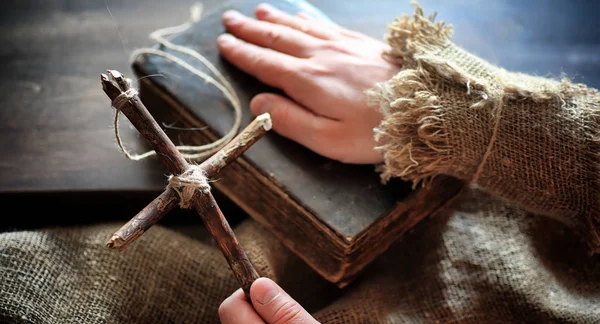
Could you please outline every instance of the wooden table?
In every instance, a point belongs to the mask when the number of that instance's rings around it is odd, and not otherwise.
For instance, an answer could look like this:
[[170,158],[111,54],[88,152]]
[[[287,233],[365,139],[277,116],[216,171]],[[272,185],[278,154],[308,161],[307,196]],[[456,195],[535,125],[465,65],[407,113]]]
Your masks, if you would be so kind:
[[[129,52],[137,47],[154,45],[146,36],[157,28],[179,24],[188,18],[188,8],[196,1],[190,0],[165,1],[81,0],[4,0],[0,5],[0,108],[0,202],[16,204],[21,207],[20,217],[2,217],[2,228],[24,227],[78,223],[129,218],[165,186],[164,171],[155,159],[138,162],[129,161],[117,150],[112,127],[112,109],[100,86],[99,74],[108,68],[130,73]],[[595,1],[498,1],[468,0],[457,4],[432,0],[421,2],[427,12],[438,11],[439,17],[455,25],[455,42],[493,62],[510,69],[542,75],[557,76],[564,72],[576,81],[600,88],[600,34],[596,30],[595,14],[600,8]],[[375,2],[362,0],[340,2],[320,0],[312,2],[340,24],[382,39],[386,24],[399,14],[413,12],[407,1],[388,0]],[[126,145],[133,151],[144,151],[143,141],[125,121],[121,129]],[[62,217],[46,217],[45,211],[61,208],[73,211]],[[220,1],[203,1],[207,10]],[[232,215],[238,212],[232,205]]]

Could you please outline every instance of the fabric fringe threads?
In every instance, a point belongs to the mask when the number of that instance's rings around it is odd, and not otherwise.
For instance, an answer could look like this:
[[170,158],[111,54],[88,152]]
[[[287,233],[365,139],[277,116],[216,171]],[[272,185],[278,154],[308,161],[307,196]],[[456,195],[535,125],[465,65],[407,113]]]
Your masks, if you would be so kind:
[[376,130],[377,148],[384,153],[382,181],[397,176],[416,185],[426,185],[437,175],[451,176],[480,187],[489,193],[515,203],[530,212],[551,217],[579,230],[586,237],[592,252],[600,252],[600,193],[597,122],[600,118],[600,95],[597,90],[563,79],[559,81],[508,71],[484,61],[454,44],[451,39],[452,28],[443,22],[435,22],[435,15],[425,16],[418,4],[413,3],[417,8],[413,16],[402,16],[389,26],[388,41],[392,48],[386,55],[402,63],[402,70],[390,80],[377,84],[369,93],[370,102],[379,106],[385,118]]
[[[234,112],[234,122],[231,128],[224,136],[213,142],[208,144],[197,146],[175,146],[187,160],[196,161],[209,157],[218,151],[233,139],[239,130],[242,122],[242,112],[241,103],[235,89],[219,70],[202,55],[198,52],[190,48],[171,43],[168,38],[173,35],[183,32],[188,29],[195,23],[201,20],[202,12],[202,7],[199,3],[190,8],[190,17],[189,21],[181,25],[165,28],[152,32],[149,37],[163,47],[175,52],[181,53],[189,56],[195,59],[208,69],[215,76],[213,77],[195,67],[178,57],[161,49],[147,48],[138,49],[132,52],[130,59],[133,63],[140,55],[153,55],[162,57],[180,66],[218,89],[232,105]],[[149,151],[142,154],[131,154],[123,147],[121,139],[118,132],[118,119],[120,108],[123,103],[134,97],[137,93],[137,90],[135,94],[131,93],[123,97],[119,96],[118,102],[113,102],[113,106],[117,109],[115,116],[115,134],[119,147],[129,159],[136,161],[141,160],[156,155],[156,151]]]

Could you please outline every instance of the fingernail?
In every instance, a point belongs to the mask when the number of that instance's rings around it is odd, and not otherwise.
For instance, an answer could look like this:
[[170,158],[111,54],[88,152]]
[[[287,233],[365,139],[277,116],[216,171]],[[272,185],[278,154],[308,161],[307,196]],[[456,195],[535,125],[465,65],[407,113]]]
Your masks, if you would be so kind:
[[255,106],[255,108],[252,112],[256,115],[260,115],[268,111],[271,105],[271,100],[269,100],[263,96],[259,96],[254,99],[253,100],[253,106]]
[[243,15],[237,11],[233,10],[227,10],[223,15],[223,19],[224,23],[232,23],[236,21],[243,19]]
[[263,289],[260,289],[260,291],[256,297],[256,301],[263,305],[267,304],[273,300],[280,294],[279,290],[275,284],[272,281],[268,280],[264,280],[263,283]]
[[226,33],[225,33],[218,36],[217,41],[219,45],[224,46],[228,45],[232,43],[236,40],[235,37],[230,34]]
[[260,3],[257,8],[265,12],[272,12],[274,8],[274,7],[267,3]]

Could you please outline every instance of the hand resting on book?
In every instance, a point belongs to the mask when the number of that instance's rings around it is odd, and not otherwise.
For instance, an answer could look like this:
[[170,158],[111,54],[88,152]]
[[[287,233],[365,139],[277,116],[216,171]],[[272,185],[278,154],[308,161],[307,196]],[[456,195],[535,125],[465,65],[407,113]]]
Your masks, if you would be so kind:
[[382,162],[382,154],[376,151],[373,130],[383,118],[377,107],[369,106],[365,92],[379,82],[389,79],[399,71],[399,66],[385,59],[383,54],[388,45],[364,35],[324,22],[309,19],[302,15],[291,16],[263,3],[256,10],[256,20],[234,11],[228,11],[223,16],[223,22],[229,34],[221,35],[218,39],[218,47],[224,57],[239,68],[269,85],[283,90],[291,99],[275,94],[265,93],[255,96],[250,104],[252,113],[257,115],[268,111],[272,116],[274,131],[293,140],[324,156],[344,162],[362,164]]
[[[269,85],[283,90],[291,99],[272,93],[259,94],[252,99],[249,107],[255,116],[269,111],[273,120],[273,129],[280,134],[293,140],[326,157],[349,163],[380,163],[383,155],[376,151],[373,130],[383,118],[377,108],[368,105],[365,92],[379,82],[387,80],[399,71],[399,66],[383,58],[388,45],[364,35],[328,23],[311,20],[301,14],[294,17],[280,11],[265,3],[256,8],[256,20],[234,11],[227,11],[223,16],[223,22],[229,34],[223,34],[218,39],[218,47],[224,57],[239,68]],[[219,313],[222,321],[230,323],[262,322],[258,314],[270,324],[272,318],[279,323],[308,323],[315,320],[281,290],[281,305],[271,310],[272,302],[264,305],[260,303],[253,309],[239,290],[222,303]],[[258,290],[257,280],[251,291],[252,299]]]

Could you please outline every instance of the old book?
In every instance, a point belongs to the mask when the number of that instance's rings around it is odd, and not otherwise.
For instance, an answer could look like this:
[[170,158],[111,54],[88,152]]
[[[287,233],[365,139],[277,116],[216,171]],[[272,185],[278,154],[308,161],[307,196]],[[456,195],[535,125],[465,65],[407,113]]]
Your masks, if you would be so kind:
[[[264,225],[288,247],[325,278],[341,287],[346,285],[363,268],[396,241],[419,221],[435,212],[460,190],[461,184],[453,179],[440,179],[427,189],[412,190],[408,183],[397,180],[383,186],[374,167],[343,164],[320,156],[301,146],[271,132],[225,170],[213,186],[227,196],[252,217]],[[233,113],[220,92],[179,66],[157,56],[147,55],[134,62],[133,67],[140,80],[143,100],[149,105],[152,112],[161,115],[160,119],[180,122],[179,127],[209,127],[197,132],[185,132],[185,144],[201,144],[214,140],[228,131],[233,121]],[[224,61],[217,52],[216,37],[224,31],[220,17],[226,9],[233,8],[251,16],[257,4],[264,1],[239,1],[225,4],[217,8],[208,8],[210,13],[186,31],[174,36],[171,42],[193,48],[210,60],[232,83],[236,89],[244,106],[243,127],[253,119],[248,108],[248,103],[255,94],[268,91],[277,92]],[[271,4],[290,13],[304,12],[327,19],[322,13],[303,1],[272,0]],[[180,53],[160,48],[184,59],[196,67],[205,70],[201,64]]]

